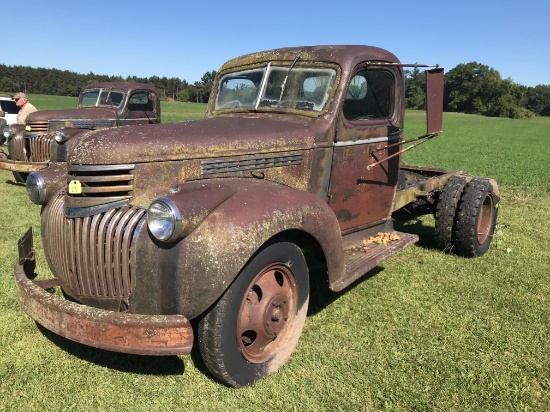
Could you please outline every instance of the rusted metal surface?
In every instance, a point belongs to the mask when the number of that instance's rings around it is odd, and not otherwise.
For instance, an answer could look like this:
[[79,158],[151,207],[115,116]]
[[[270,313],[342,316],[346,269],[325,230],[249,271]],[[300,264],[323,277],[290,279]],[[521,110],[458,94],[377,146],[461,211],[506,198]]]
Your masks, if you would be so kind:
[[100,133],[90,134],[76,143],[69,156],[68,161],[75,164],[115,164],[169,161],[189,159],[216,158],[228,156],[257,155],[261,153],[269,153],[308,149],[313,147],[313,124],[306,119],[297,119],[301,123],[285,121],[284,116],[279,119],[269,118],[260,119],[252,117],[223,117],[170,124],[152,125],[135,128],[121,128],[105,130]]
[[[130,304],[137,311],[144,313],[181,313],[191,319],[205,311],[225,290],[246,263],[267,240],[285,231],[296,231],[309,234],[308,241],[302,245],[306,248],[317,242],[326,255],[330,272],[333,277],[343,276],[344,260],[338,224],[325,202],[307,192],[260,180],[244,179],[213,179],[209,181],[190,182],[182,186],[182,190],[176,196],[168,196],[176,202],[179,196],[181,204],[193,203],[193,197],[199,195],[202,189],[207,197],[213,195],[218,186],[222,190],[230,189],[233,193],[225,201],[213,208],[196,228],[173,247],[161,247],[151,239],[146,229],[139,232],[135,246],[135,269],[133,273],[137,279]],[[144,277],[148,280],[140,282]]]
[[338,140],[333,155],[331,179],[328,194],[329,204],[337,217],[343,232],[356,230],[367,227],[387,219],[390,213],[398,175],[398,158],[387,159],[369,171],[368,166],[374,163],[381,158],[386,158],[397,151],[396,147],[388,147],[388,143],[400,140],[399,127],[391,125],[389,121],[371,121],[367,125],[350,122],[342,119],[339,129]]
[[492,230],[496,212],[493,196],[486,196],[481,205],[479,213],[480,213],[477,228],[477,240],[479,245],[484,244],[489,236],[492,236]]
[[397,191],[392,207],[392,212],[398,210],[403,207],[414,202],[419,198],[427,198],[433,195],[433,194],[437,189],[442,188],[450,176],[461,173],[462,172],[450,172],[448,173],[440,172],[432,177],[419,179],[416,177],[405,187]]
[[[95,308],[68,301],[41,288],[26,276],[24,265],[18,262],[14,268],[14,272],[18,293],[18,301],[25,312],[34,320],[46,328],[59,335],[80,343],[103,349],[120,352],[144,355],[169,355],[190,354],[193,342],[193,333],[191,325],[185,317],[180,315],[165,316],[159,315],[142,315],[109,311]],[[21,258],[31,259],[34,252],[28,250],[27,255]]]
[[262,269],[252,281],[242,302],[237,321],[237,337],[239,337],[238,345],[244,358],[253,363],[262,363],[272,358],[277,352],[280,347],[276,343],[286,341],[291,331],[298,305],[298,288],[292,271],[287,265],[280,263],[274,263]]
[[20,172],[27,173],[41,170],[48,165],[45,163],[41,163],[39,164],[31,162],[21,162],[9,159],[4,159],[0,157],[0,169]]
[[442,130],[443,93],[444,89],[444,72],[443,68],[436,68],[438,69],[426,70],[426,83],[427,85],[426,94],[427,134],[439,134]]
[[144,222],[145,210],[132,207],[123,207],[119,209],[111,209],[104,213],[78,218],[67,219],[63,212],[63,193],[59,195],[49,203],[44,212],[48,219],[43,219],[42,230],[44,239],[48,239],[44,246],[49,265],[63,283],[64,288],[80,300],[95,299],[98,306],[117,310],[123,305],[127,305],[127,300],[132,293],[131,248],[134,234]]
[[66,164],[61,162],[51,162],[44,166],[47,166],[39,172],[42,178],[43,188],[45,195],[43,201],[38,204],[44,204],[48,202],[52,197],[56,193],[60,190],[65,186]]
[[390,256],[419,240],[418,235],[393,231],[388,232],[399,239],[386,244],[379,244],[373,243],[365,246],[364,242],[370,235],[373,231],[366,231],[364,232],[356,232],[344,241],[346,253],[346,259],[345,263],[346,269],[346,276],[329,285],[332,291],[340,291],[368,272]]

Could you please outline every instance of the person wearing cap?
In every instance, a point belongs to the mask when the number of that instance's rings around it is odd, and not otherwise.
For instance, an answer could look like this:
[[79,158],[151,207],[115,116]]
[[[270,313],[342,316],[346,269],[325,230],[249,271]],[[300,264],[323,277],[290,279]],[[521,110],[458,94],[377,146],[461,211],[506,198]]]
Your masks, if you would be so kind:
[[14,97],[16,104],[20,109],[18,113],[17,122],[19,124],[25,124],[27,116],[31,113],[37,111],[36,107],[30,103],[28,101],[26,94],[22,92],[17,92]]

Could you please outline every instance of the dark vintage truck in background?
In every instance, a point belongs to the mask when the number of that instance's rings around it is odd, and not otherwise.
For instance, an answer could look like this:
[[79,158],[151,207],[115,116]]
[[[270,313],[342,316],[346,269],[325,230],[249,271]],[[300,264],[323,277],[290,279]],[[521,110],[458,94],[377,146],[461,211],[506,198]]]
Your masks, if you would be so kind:
[[64,162],[66,151],[66,141],[78,134],[86,131],[128,125],[138,125],[160,123],[161,119],[160,103],[156,89],[151,85],[132,82],[104,82],[90,84],[81,91],[76,108],[63,110],[42,110],[29,114],[24,125],[13,125],[3,128],[2,133],[7,140],[8,154],[0,149],[0,169],[11,170],[16,180],[23,183],[30,172],[42,169],[50,162]]
[[[473,178],[463,173],[410,166],[401,162],[401,153],[441,132],[443,69],[427,70],[427,133],[403,149],[405,66],[391,52],[369,46],[321,46],[279,49],[242,56],[225,63],[217,74],[205,119],[171,124],[95,130],[68,141],[66,171],[51,167],[32,173],[26,183],[30,199],[41,205],[41,233],[46,260],[55,277],[36,281],[32,230],[19,239],[19,259],[14,269],[20,305],[31,318],[55,333],[84,344],[119,352],[153,355],[188,354],[196,343],[207,367],[221,381],[232,386],[245,386],[271,373],[285,363],[297,343],[307,315],[310,276],[322,276],[332,291],[341,291],[386,258],[418,240],[418,235],[395,231],[393,219],[409,219],[424,214],[435,214],[435,237],[441,248],[469,258],[484,255],[490,244],[497,215],[499,196],[496,182],[487,178]],[[48,291],[60,286],[65,299]]]

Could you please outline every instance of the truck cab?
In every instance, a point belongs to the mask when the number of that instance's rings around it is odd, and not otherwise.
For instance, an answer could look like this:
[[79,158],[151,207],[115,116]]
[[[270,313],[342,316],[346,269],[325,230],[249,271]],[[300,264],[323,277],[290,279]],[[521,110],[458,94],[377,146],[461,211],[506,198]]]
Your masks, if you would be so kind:
[[[188,354],[197,343],[204,362],[213,375],[227,385],[241,387],[271,374],[288,359],[297,343],[307,315],[310,276],[321,276],[331,290],[339,292],[387,258],[418,240],[417,234],[395,231],[394,219],[409,219],[428,212],[436,215],[436,237],[442,249],[469,257],[481,256],[488,250],[496,218],[499,191],[494,180],[441,170],[402,165],[404,116],[404,65],[389,51],[369,46],[312,46],[271,50],[234,58],[219,69],[204,119],[180,123],[94,130],[69,141],[64,170],[51,167],[32,173],[26,183],[30,199],[43,206],[41,213],[43,249],[54,278],[34,281],[33,232],[27,232],[19,241],[20,258],[14,269],[21,306],[38,323],[67,338],[96,347],[128,353],[155,355]],[[428,71],[427,133],[416,140],[416,145],[436,137],[441,130],[443,71],[439,68]],[[45,291],[59,286],[70,302]]]
[[0,153],[0,168],[12,171],[17,182],[24,182],[29,173],[46,167],[49,162],[65,162],[66,142],[76,135],[87,131],[114,127],[160,123],[161,115],[158,94],[155,88],[147,84],[127,82],[102,82],[88,85],[80,92],[76,109],[56,110],[43,110],[29,114],[24,125],[14,125],[2,129],[4,136],[7,140],[8,154],[4,152]]

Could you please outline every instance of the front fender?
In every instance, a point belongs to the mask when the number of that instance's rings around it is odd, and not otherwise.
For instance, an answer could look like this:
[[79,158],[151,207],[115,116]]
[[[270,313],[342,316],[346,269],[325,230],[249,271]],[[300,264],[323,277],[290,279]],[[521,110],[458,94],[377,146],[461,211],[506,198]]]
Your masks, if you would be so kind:
[[[339,225],[333,212],[325,202],[310,193],[266,181],[249,179],[212,179],[206,185],[222,185],[231,189],[232,194],[214,208],[190,234],[178,243],[171,245],[156,244],[154,249],[147,247],[137,253],[136,267],[148,267],[152,273],[156,272],[159,277],[155,285],[150,283],[155,276],[148,277],[148,282],[136,282],[136,308],[145,303],[140,300],[151,292],[158,293],[158,301],[163,301],[168,307],[157,308],[165,312],[180,313],[191,319],[201,314],[218,299],[253,255],[270,239],[286,230],[297,230],[305,232],[315,238],[323,250],[331,276],[340,277],[344,270],[344,260]],[[145,229],[140,235],[139,244],[147,244]],[[182,190],[181,196],[192,196]]]

